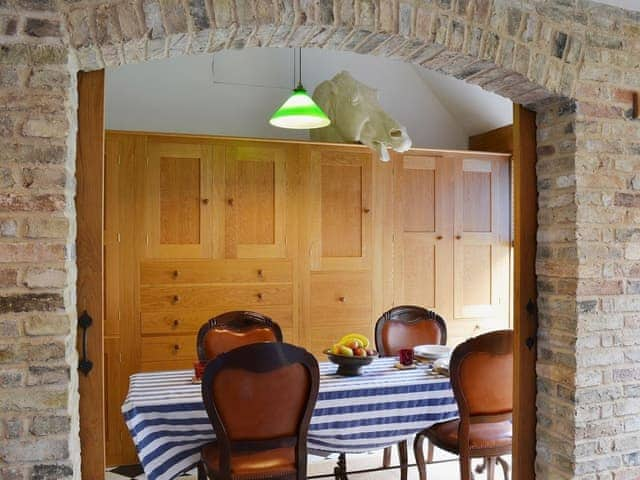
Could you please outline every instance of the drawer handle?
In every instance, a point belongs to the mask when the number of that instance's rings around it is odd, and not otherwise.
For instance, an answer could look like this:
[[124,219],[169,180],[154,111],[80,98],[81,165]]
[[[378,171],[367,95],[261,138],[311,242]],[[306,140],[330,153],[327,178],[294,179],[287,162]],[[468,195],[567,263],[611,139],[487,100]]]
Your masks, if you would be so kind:
[[174,344],[173,349],[175,354],[176,353],[181,349],[179,348],[181,348],[179,344]]
[[456,235],[456,240],[460,240],[462,237],[461,235]]
[[264,274],[263,276],[263,271],[262,269],[258,269],[257,271],[257,275],[258,277],[263,278]]
[[203,197],[202,202],[204,205],[208,205],[209,201],[209,199],[208,198],[204,198]]
[[366,214],[370,213],[370,209],[369,208],[365,208],[364,207],[363,212]]
[[174,295],[172,301],[173,304],[176,304],[180,302],[180,296],[178,295]]
[[339,302],[344,303],[346,302],[346,297],[342,296],[341,296],[338,298]]
[[442,240],[443,238],[443,236],[442,235],[438,235],[436,238],[436,240]]
[[228,198],[227,201],[227,203],[229,206],[233,206],[234,202],[234,199],[232,198]]
[[179,277],[180,273],[179,270],[174,270],[173,273],[173,277],[174,279]]
[[263,298],[263,294],[261,293],[257,293],[257,295],[256,295],[258,300],[261,301]]
[[172,323],[173,328],[177,328],[178,327],[180,323],[179,319],[174,319]]

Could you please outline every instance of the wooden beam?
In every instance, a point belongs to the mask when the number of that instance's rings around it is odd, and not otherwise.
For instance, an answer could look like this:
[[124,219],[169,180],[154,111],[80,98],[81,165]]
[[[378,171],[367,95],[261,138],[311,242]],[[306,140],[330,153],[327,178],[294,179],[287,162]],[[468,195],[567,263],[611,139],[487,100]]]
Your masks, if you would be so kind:
[[513,125],[508,125],[487,132],[469,137],[469,149],[473,151],[486,151],[500,153],[507,153],[511,154],[513,151],[513,142],[514,136]]
[[536,118],[534,113],[519,105],[514,105],[514,139],[513,162],[514,214],[514,335],[516,344],[514,350],[514,406],[513,453],[512,458],[513,478],[520,480],[533,480],[535,476],[534,466],[536,451],[536,378],[537,294],[535,268],[536,252],[537,210],[536,149]]
[[[105,457],[103,320],[104,316],[103,277],[104,269],[103,244],[104,216],[103,212],[104,172],[104,70],[78,74],[78,126],[76,172],[77,189],[76,204],[77,226],[77,309],[79,317],[85,312],[92,318],[92,324],[86,330],[87,358],[94,364],[88,373],[79,372],[81,457],[82,480],[105,478]],[[81,359],[83,355],[83,329],[78,329],[78,351]]]

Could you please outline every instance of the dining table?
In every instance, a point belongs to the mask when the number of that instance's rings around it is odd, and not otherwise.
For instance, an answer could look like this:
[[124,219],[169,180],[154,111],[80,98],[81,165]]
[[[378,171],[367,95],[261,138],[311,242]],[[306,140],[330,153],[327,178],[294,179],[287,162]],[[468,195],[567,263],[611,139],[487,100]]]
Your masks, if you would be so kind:
[[[396,369],[397,357],[376,358],[370,365],[363,367],[360,376],[340,376],[336,374],[337,365],[327,362],[319,363],[320,377],[319,393],[310,424],[307,445],[309,451],[319,454],[339,453],[344,462],[344,453],[362,453],[382,449],[412,437],[418,432],[434,424],[458,417],[457,406],[448,377],[435,372],[428,364],[420,364],[411,369]],[[215,435],[203,403],[200,384],[193,383],[193,370],[181,370],[143,373],[131,375],[128,394],[122,406],[122,412],[136,448],[138,456],[148,480],[170,480],[195,467],[200,458],[200,447],[215,440]]]

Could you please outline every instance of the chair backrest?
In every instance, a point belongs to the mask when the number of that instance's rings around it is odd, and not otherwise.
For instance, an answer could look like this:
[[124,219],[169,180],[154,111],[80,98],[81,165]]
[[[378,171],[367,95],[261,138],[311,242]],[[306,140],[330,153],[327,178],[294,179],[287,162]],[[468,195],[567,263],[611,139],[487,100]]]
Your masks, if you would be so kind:
[[246,345],[220,355],[208,364],[203,375],[202,390],[204,404],[216,434],[220,455],[220,472],[223,478],[230,478],[231,454],[242,452],[258,452],[280,448],[295,448],[296,456],[297,478],[306,478],[306,446],[309,424],[318,393],[319,381],[318,364],[314,356],[302,348],[289,344],[272,342]]
[[457,401],[462,424],[467,423],[498,422],[511,418],[513,403],[513,330],[501,330],[484,334],[466,341],[456,347],[451,356],[449,371],[454,394]]
[[435,312],[416,306],[397,306],[384,313],[377,321],[375,331],[376,348],[381,355],[388,356],[396,355],[399,350],[425,344],[446,344],[447,338],[447,329],[445,320]]
[[259,313],[247,311],[233,311],[224,313],[211,319],[200,328],[197,338],[197,349],[199,360],[204,362],[209,361],[221,354],[247,344],[262,342],[282,342],[283,338],[280,326],[268,317]]

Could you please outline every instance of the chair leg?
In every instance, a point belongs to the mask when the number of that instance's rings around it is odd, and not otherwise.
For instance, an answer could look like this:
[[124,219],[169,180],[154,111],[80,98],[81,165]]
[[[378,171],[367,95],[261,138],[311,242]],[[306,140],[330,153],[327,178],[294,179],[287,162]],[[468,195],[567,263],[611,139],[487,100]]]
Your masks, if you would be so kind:
[[503,471],[504,476],[504,480],[509,480],[510,469],[509,465],[503,458],[499,457],[496,458],[497,462],[501,467]]
[[407,440],[398,443],[399,460],[401,473],[401,480],[407,480],[408,472],[408,457],[407,446],[408,448]]
[[432,442],[428,440],[427,441],[427,458],[426,462],[428,463],[432,463],[433,462],[434,452],[434,446]]
[[197,479],[200,480],[208,480],[208,477],[206,471],[206,467],[205,467],[203,462],[201,460],[199,463],[198,461],[197,472]]
[[383,467],[387,469],[390,465],[391,461],[391,455],[392,451],[391,447],[386,447],[383,452]]
[[487,467],[487,458],[483,458],[483,462],[475,467],[475,472],[479,474],[482,474],[485,470]]
[[414,453],[416,461],[416,465],[419,475],[419,480],[427,480],[427,476],[424,455],[423,449],[423,445],[425,437],[420,433],[418,433],[415,438],[414,443]]
[[491,457],[487,458],[487,480],[495,480],[495,473],[496,457]]
[[461,480],[472,480],[473,478],[471,471],[471,461],[470,457],[461,455],[459,458],[460,468]]

